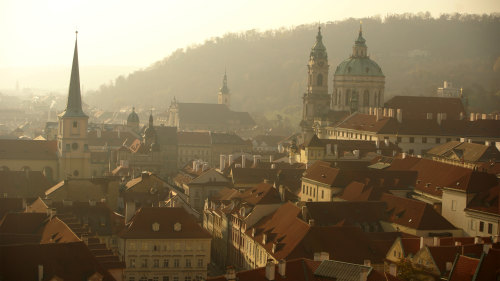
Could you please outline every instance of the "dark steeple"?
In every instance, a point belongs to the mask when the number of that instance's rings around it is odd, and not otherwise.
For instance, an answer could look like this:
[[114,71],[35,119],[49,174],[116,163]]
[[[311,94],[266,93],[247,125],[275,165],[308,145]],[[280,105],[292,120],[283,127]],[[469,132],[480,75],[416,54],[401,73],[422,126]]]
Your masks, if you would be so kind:
[[316,37],[316,41],[314,45],[311,50],[310,56],[313,58],[327,58],[326,48],[323,43],[322,40],[321,27],[318,27],[318,32]]
[[64,112],[59,116],[64,117],[87,117],[83,111],[82,106],[80,86],[79,69],[78,58],[77,39],[75,39],[75,43],[74,54],[71,73],[69,90],[68,97],[67,106]]
[[229,90],[227,86],[227,75],[225,70],[225,73],[223,77],[223,84],[221,88],[220,87],[220,92],[224,94],[228,94],[229,92]]
[[147,127],[152,128],[154,127],[153,124],[153,120],[152,109],[149,117],[149,126]]

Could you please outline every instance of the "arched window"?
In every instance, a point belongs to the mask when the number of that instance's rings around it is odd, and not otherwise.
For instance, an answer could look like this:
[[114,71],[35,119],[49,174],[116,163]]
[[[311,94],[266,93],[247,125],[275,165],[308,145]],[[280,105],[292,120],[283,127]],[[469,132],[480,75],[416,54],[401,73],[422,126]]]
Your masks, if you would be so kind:
[[369,95],[369,91],[367,90],[365,90],[363,96],[363,106],[369,106],[369,99],[370,99]]
[[319,74],[317,78],[317,86],[322,86],[323,78],[322,74]]
[[351,90],[349,88],[346,92],[345,97],[345,103],[343,104],[348,105],[349,105],[350,97]]

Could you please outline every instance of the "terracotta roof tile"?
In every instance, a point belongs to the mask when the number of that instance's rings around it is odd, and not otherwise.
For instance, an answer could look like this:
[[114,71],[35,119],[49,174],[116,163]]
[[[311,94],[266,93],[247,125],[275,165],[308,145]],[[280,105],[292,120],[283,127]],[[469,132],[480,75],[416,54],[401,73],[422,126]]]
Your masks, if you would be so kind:
[[2,183],[0,186],[0,194],[6,194],[10,197],[31,198],[35,198],[39,196],[43,196],[45,191],[46,190],[51,187],[51,184],[43,174],[41,171],[31,171],[27,172],[21,171],[0,171],[0,182]]
[[370,224],[378,224],[379,221],[384,219],[386,215],[385,213],[386,207],[385,202],[375,201],[370,202],[360,201],[335,201],[331,202],[306,202],[305,205],[307,209],[307,218],[303,218],[306,222],[310,219],[314,219],[314,225],[323,226],[335,225],[343,220],[352,225],[356,225],[365,223]]
[[456,259],[456,255],[461,253],[461,247],[459,246],[428,246],[429,251],[435,263],[442,275],[446,273],[446,263],[448,262],[452,262]]
[[436,113],[446,113],[448,119],[460,119],[460,113],[466,113],[460,98],[429,97],[411,96],[395,96],[385,103],[385,108],[402,109],[403,119],[427,119],[427,113],[432,113],[435,119]]
[[481,257],[481,260],[476,271],[475,281],[484,281],[495,280],[500,274],[500,249],[493,248],[489,250],[488,254]]
[[455,262],[453,266],[452,272],[450,274],[449,281],[471,281],[479,262],[479,259],[467,257],[468,256],[459,255]]
[[57,160],[57,141],[29,140],[8,140],[2,139],[0,142],[0,159],[8,159],[31,160]]

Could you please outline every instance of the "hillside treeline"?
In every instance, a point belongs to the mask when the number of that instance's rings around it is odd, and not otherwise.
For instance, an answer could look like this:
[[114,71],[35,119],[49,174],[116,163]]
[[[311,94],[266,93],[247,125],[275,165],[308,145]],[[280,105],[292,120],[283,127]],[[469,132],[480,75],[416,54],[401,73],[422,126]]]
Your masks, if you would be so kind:
[[[125,77],[121,76],[111,83],[101,86],[99,90],[89,93],[86,99],[90,104],[109,109],[125,106],[167,108],[174,96],[181,102],[204,102],[215,103],[225,67],[228,75],[228,85],[232,94],[232,108],[251,112],[272,119],[277,116],[293,123],[300,119],[301,97],[306,87],[306,66],[310,49],[314,43],[318,25],[309,24],[287,29],[272,30],[261,32],[254,30],[238,33],[232,33],[209,39],[202,44],[179,49],[146,69],[137,71]],[[395,95],[433,95],[444,80],[451,81],[463,90],[468,99],[470,110],[486,112],[500,110],[500,15],[444,15],[435,19],[428,14],[416,14],[390,15],[383,18],[377,17],[363,19],[363,34],[367,42],[369,55],[381,66],[386,78],[386,99]],[[323,40],[328,52],[330,68],[329,87],[332,87],[333,74],[337,65],[349,56],[359,29],[359,18],[322,24]]]

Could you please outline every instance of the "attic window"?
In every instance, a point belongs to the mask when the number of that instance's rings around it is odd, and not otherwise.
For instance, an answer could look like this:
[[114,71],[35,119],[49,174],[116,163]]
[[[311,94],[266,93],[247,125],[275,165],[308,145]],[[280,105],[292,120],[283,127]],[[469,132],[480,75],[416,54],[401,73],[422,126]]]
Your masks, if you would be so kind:
[[426,187],[430,187],[431,185],[431,183],[426,183]]
[[152,230],[156,232],[159,231],[160,224],[156,222],[152,224]]
[[178,232],[181,231],[181,223],[178,222],[174,224],[174,231]]

